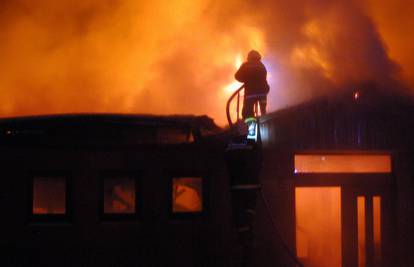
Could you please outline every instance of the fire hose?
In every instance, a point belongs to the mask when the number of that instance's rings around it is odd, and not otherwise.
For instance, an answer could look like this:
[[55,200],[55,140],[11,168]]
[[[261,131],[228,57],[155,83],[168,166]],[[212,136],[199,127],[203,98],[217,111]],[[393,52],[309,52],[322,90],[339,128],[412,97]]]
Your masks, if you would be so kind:
[[299,260],[296,256],[291,250],[286,243],[281,235],[271,214],[269,204],[265,197],[262,187],[262,185],[259,190],[260,191],[260,195],[262,199],[265,206],[266,211],[270,219],[272,226],[272,228],[274,232],[277,237],[281,242],[283,247],[291,259],[295,262],[297,266],[301,267],[305,267]]
[[[258,191],[259,190],[260,191],[260,195],[262,199],[265,206],[266,211],[270,219],[273,231],[277,237],[281,242],[283,248],[287,253],[290,258],[295,262],[296,266],[303,267],[305,267],[291,250],[284,240],[280,233],[272,216],[270,209],[269,204],[265,197],[263,190],[263,186],[259,185]],[[240,91],[244,89],[244,85],[243,85],[235,91],[231,96],[227,102],[226,107],[226,112],[227,118],[230,128],[234,125],[231,119],[230,108],[230,104],[235,97],[237,97],[237,119],[239,119],[240,97]],[[258,143],[262,143],[261,142],[259,126],[258,124],[257,130],[259,133]],[[241,147],[245,147],[244,143]]]

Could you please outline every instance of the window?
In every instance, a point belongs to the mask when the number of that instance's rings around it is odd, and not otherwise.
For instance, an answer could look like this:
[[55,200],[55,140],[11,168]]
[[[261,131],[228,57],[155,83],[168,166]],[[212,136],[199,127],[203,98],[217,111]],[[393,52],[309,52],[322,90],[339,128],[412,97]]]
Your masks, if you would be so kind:
[[31,206],[32,214],[36,216],[64,216],[67,212],[67,190],[66,178],[61,176],[33,176],[32,191],[32,204]]
[[[375,264],[373,266],[381,266],[381,249],[381,196],[372,196],[372,198],[368,196],[357,196],[357,210],[358,232],[358,267],[364,267],[368,265],[367,262],[371,261]],[[371,257],[368,252],[368,247],[371,247],[373,250],[373,254]],[[373,231],[369,234],[367,232],[368,230]],[[368,218],[372,218],[372,221],[368,220]],[[370,238],[366,237],[370,235]]]
[[358,196],[357,199],[357,213],[358,235],[358,267],[365,267],[366,265],[366,253],[365,255],[366,247],[366,231],[365,224],[366,220],[365,215],[365,197],[363,196]]
[[334,155],[330,154],[326,155],[322,154],[312,154],[308,155],[295,155],[294,159],[295,167],[295,173],[391,173],[391,159],[390,155],[349,155],[341,154]]
[[380,266],[382,254],[381,256],[381,196],[373,196],[372,200],[373,202],[373,230],[374,252],[374,260],[375,266]]
[[135,177],[132,175],[120,175],[113,174],[105,176],[102,181],[102,206],[101,211],[105,217],[128,216],[135,215],[137,212],[137,186]]
[[172,213],[199,213],[203,211],[203,192],[202,177],[174,177],[172,180]]

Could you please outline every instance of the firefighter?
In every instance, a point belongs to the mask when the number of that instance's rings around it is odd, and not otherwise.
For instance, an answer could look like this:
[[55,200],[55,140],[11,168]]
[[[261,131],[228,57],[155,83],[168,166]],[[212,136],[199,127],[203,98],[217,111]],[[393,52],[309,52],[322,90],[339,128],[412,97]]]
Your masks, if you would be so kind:
[[256,122],[254,111],[255,104],[259,103],[261,115],[266,114],[267,95],[269,91],[269,86],[267,80],[267,71],[264,65],[261,61],[261,55],[256,50],[251,50],[248,54],[247,61],[243,63],[235,74],[235,79],[240,82],[244,83],[245,89],[243,104],[242,115],[246,123],[249,127],[249,132],[248,136],[255,134]]

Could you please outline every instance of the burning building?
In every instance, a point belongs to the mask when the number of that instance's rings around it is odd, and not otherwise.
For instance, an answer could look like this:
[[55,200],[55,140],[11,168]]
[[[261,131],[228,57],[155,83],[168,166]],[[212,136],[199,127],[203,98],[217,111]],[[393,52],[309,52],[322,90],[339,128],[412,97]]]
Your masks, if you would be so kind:
[[2,266],[34,266],[57,265],[80,266],[187,266],[200,265],[206,262],[213,267],[229,260],[230,238],[229,207],[225,168],[223,159],[224,143],[215,138],[222,132],[207,116],[140,116],[118,115],[61,115],[5,119],[1,120],[1,156],[4,175],[4,185],[0,191],[2,212],[1,249],[9,255],[2,259]]
[[[314,101],[277,112],[261,117],[261,134],[263,145],[264,163],[261,179],[265,196],[270,203],[270,213],[276,223],[283,240],[304,266],[409,266],[413,264],[412,252],[413,228],[413,159],[414,103],[409,96],[392,95],[380,90],[356,90],[334,97],[323,97]],[[275,239],[275,235],[269,235],[270,230],[269,221],[263,207],[259,205],[257,224],[262,226],[257,228],[257,254],[255,266],[273,266],[265,255],[274,255],[276,262],[280,261],[287,266],[293,262],[288,253],[277,254],[269,253],[283,247]]]
[[[3,215],[1,248],[8,253],[4,265],[45,265],[63,261],[66,265],[157,266],[237,266],[242,254],[248,253],[248,266],[294,266],[297,260],[305,266],[411,266],[414,262],[411,251],[413,238],[413,161],[414,101],[405,96],[392,95],[379,91],[360,90],[333,97],[325,97],[260,117],[257,152],[262,163],[252,166],[262,184],[263,199],[257,199],[253,228],[254,238],[248,251],[243,251],[238,244],[231,218],[239,215],[229,185],[231,175],[244,168],[240,163],[226,166],[225,153],[230,137],[228,130],[219,128],[207,117],[185,116],[72,115],[29,117],[4,119],[0,122],[1,136],[0,144],[4,178],[0,192]],[[232,155],[242,155],[249,162],[249,156],[241,150]]]
[[[382,91],[343,90],[350,85],[369,80],[388,89],[401,86],[414,87],[412,2],[400,0],[328,1],[234,1],[197,0],[193,1],[142,1],[120,0],[56,1],[4,0],[0,2],[2,29],[0,36],[0,155],[3,165],[3,184],[0,188],[0,208],[6,213],[1,221],[0,247],[9,254],[6,265],[41,265],[64,259],[70,265],[193,265],[227,266],[242,254],[236,244],[231,217],[238,217],[229,186],[245,168],[263,184],[262,191],[268,207],[259,199],[255,215],[254,242],[247,253],[251,266],[294,265],[295,257],[306,266],[412,266],[414,261],[410,252],[412,239],[413,140],[412,98]],[[232,130],[218,128],[209,118],[201,116],[171,116],[171,114],[207,114],[222,126],[226,124],[224,109],[226,100],[239,85],[232,76],[251,48],[263,53],[271,90],[268,97],[269,107],[273,112],[260,118],[260,132],[254,153],[246,152],[242,144],[232,156],[235,162],[226,162]],[[115,115],[72,115],[38,116],[34,115],[75,113],[164,114],[159,116]],[[252,155],[254,166],[244,166]]]

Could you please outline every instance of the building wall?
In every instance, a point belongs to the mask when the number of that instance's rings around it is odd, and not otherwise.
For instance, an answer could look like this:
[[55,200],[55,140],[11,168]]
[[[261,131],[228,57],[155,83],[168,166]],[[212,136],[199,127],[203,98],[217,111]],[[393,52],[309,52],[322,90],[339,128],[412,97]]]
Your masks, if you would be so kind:
[[395,160],[395,174],[398,178],[397,183],[397,190],[396,194],[397,200],[397,212],[396,216],[397,226],[396,237],[397,245],[396,249],[397,259],[399,259],[399,266],[414,266],[414,254],[412,253],[414,245],[413,246],[414,240],[414,153],[400,153]]
[[[383,153],[392,155],[393,163],[391,177],[393,182],[387,185],[390,193],[390,209],[392,213],[389,219],[394,227],[383,229],[391,238],[391,244],[386,244],[388,256],[385,266],[414,266],[414,262],[412,250],[414,222],[413,214],[414,194],[413,190],[414,172],[414,166],[413,153],[414,149],[412,120],[413,108],[396,104],[391,100],[385,104],[347,103],[342,101],[310,103],[303,106],[270,114],[261,119],[261,134],[264,150],[264,161],[261,179],[267,199],[271,208],[271,215],[275,220],[283,241],[274,234],[270,235],[272,231],[267,212],[259,200],[257,219],[257,251],[255,251],[255,261],[262,263],[264,255],[261,251],[260,246],[264,247],[268,254],[272,252],[273,263],[284,262],[285,266],[294,266],[281,242],[285,242],[293,253],[295,253],[295,222],[294,195],[295,179],[293,159],[295,153]],[[272,266],[271,262],[262,266]],[[370,185],[365,182],[365,186]]]
[[[264,156],[263,168],[261,172],[261,180],[263,195],[269,206],[268,211],[261,195],[258,198],[254,232],[255,232],[254,249],[252,259],[251,266],[294,266],[294,263],[289,254],[291,252],[295,253],[295,228],[293,227],[295,222],[294,215],[294,182],[292,178],[293,162],[290,152],[286,151],[275,153],[275,151],[265,151]],[[272,222],[270,216],[271,216],[277,228],[273,228]]]
[[[49,263],[55,260],[64,260],[69,265],[95,265],[99,263],[105,265],[128,266],[139,263],[154,266],[193,266],[207,264],[211,266],[224,266],[231,260],[229,255],[231,234],[228,180],[221,148],[199,145],[184,145],[180,146],[145,146],[130,148],[113,148],[29,147],[1,147],[0,152],[0,160],[2,164],[2,184],[0,188],[1,208],[3,212],[0,244],[9,255],[9,265],[28,265]],[[139,218],[121,221],[111,220],[103,220],[100,216],[99,190],[101,174],[106,171],[117,171],[137,173],[142,195],[141,211]],[[31,221],[30,212],[30,176],[34,173],[52,173],[63,172],[68,174],[69,193],[71,197],[70,219],[61,222]],[[176,218],[170,213],[171,199],[171,177],[180,174],[184,176],[202,176],[204,180],[205,200],[205,213],[185,218]]]

